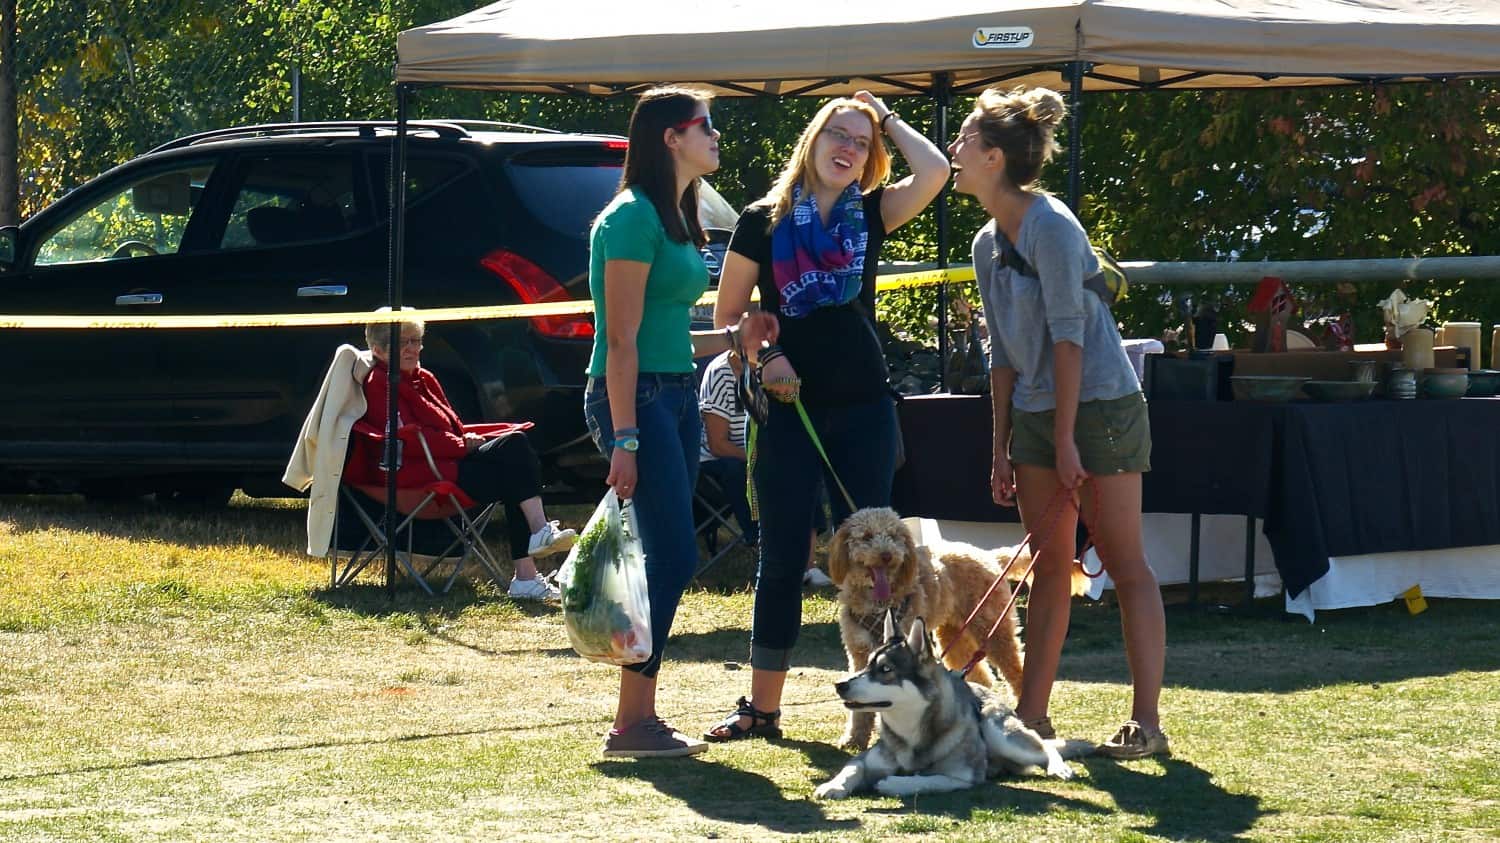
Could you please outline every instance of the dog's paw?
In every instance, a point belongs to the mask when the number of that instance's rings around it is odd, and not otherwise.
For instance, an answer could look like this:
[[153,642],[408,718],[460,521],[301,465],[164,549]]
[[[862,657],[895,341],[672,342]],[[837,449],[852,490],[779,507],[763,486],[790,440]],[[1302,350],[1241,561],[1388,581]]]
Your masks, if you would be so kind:
[[850,794],[847,788],[837,781],[830,781],[816,787],[813,794],[815,799],[821,799],[834,800],[847,798]]
[[1049,776],[1064,780],[1069,780],[1073,778],[1075,774],[1073,770],[1060,758],[1055,758],[1049,762],[1045,772]]

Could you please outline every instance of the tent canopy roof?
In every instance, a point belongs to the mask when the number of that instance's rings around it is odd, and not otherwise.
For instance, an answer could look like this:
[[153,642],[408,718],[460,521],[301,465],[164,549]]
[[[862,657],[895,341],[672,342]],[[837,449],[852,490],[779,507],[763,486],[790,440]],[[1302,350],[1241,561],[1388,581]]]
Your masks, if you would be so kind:
[[989,85],[1022,83],[1064,85],[1064,65],[1075,60],[1086,63],[1086,90],[1286,86],[1500,75],[1500,5],[1489,0],[946,0],[929,6],[913,0],[503,0],[458,17],[405,31],[398,38],[397,82],[525,91],[609,94],[661,82],[700,83],[723,95],[788,94],[832,95],[865,87],[881,95],[927,92],[949,79],[953,90],[974,92]]

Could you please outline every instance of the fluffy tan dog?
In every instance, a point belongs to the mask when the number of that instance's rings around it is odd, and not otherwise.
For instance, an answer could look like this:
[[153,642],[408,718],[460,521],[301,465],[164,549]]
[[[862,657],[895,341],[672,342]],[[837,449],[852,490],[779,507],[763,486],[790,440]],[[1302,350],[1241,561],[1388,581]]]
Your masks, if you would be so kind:
[[[870,508],[854,512],[837,530],[829,550],[828,573],[838,587],[839,624],[851,674],[865,669],[871,653],[884,643],[879,637],[886,609],[893,608],[901,619],[903,634],[912,620],[921,616],[934,631],[946,666],[961,670],[1011,598],[1009,583],[1001,582],[965,630],[962,623],[1010,560],[1008,551],[990,552],[967,544],[944,542],[930,548],[918,546],[894,509]],[[1024,668],[1014,605],[984,647],[989,666],[982,660],[968,678],[987,687],[995,681],[989,665],[997,669],[1018,697]],[[872,711],[852,711],[840,747],[866,748],[876,720]],[[1019,580],[1029,565],[1029,553],[1012,565],[1007,578]],[[1074,593],[1081,593],[1084,584],[1079,567],[1074,566]]]

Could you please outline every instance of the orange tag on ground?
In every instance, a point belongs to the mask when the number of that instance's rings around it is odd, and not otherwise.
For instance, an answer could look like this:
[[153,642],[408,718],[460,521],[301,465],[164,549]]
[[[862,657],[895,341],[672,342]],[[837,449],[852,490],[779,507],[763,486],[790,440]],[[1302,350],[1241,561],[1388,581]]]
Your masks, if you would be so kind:
[[1401,595],[1404,600],[1409,614],[1416,615],[1425,611],[1428,607],[1419,585],[1415,585]]

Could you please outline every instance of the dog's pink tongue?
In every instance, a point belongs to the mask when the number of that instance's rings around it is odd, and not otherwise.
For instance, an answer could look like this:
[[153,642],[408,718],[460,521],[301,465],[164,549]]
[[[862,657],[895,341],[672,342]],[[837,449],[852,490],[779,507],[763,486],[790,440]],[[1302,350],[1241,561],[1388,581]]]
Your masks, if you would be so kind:
[[882,604],[888,603],[892,595],[884,567],[872,567],[870,571],[873,582],[873,595],[876,602]]

